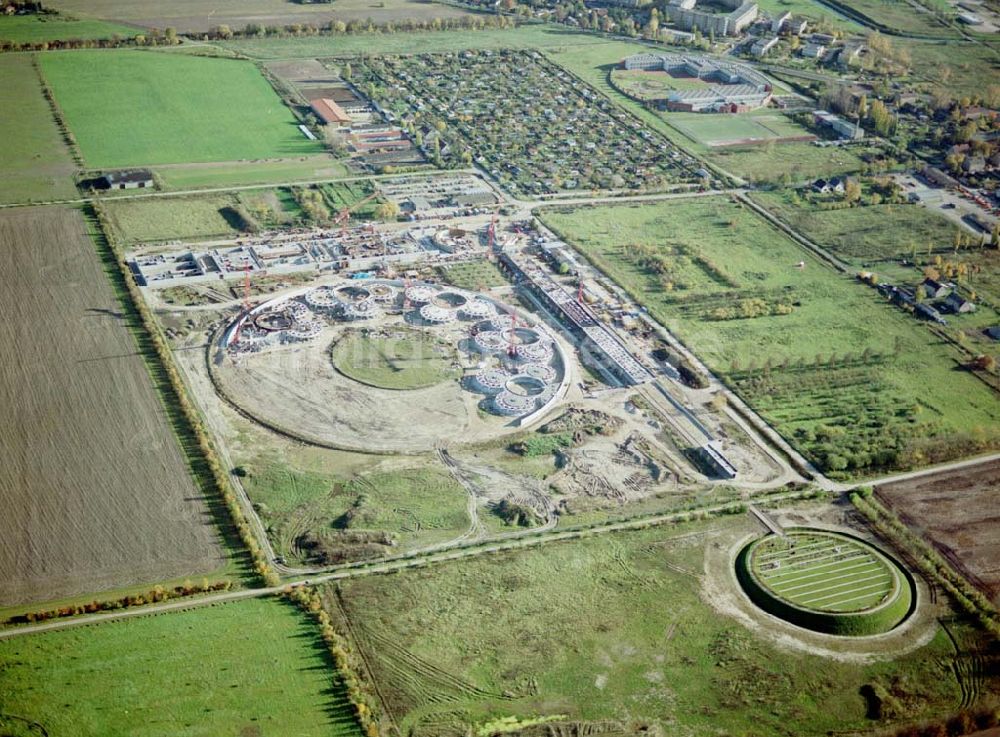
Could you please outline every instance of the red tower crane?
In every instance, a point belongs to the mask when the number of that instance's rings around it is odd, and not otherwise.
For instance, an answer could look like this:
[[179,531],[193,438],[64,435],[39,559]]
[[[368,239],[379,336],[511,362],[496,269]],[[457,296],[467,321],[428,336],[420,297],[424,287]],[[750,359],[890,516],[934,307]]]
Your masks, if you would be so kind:
[[340,210],[333,220],[334,225],[340,227],[342,232],[346,231],[346,227],[352,213],[366,203],[378,197],[378,193],[373,193],[351,205]]

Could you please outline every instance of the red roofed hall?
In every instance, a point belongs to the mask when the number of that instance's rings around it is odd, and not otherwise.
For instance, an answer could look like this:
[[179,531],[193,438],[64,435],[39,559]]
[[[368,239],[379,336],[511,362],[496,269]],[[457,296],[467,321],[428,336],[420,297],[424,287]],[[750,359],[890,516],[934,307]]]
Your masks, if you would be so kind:
[[334,125],[339,126],[351,123],[351,119],[343,109],[334,100],[327,98],[322,98],[309,101],[311,108],[324,124]]

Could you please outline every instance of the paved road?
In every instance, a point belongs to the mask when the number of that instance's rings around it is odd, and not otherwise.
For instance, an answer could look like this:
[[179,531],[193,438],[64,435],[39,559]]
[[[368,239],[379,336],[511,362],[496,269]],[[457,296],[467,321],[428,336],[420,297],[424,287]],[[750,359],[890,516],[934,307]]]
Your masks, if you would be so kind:
[[992,453],[974,458],[947,463],[910,472],[896,474],[868,480],[861,481],[852,488],[859,486],[875,486],[910,480],[959,470],[1000,460],[1000,453]]

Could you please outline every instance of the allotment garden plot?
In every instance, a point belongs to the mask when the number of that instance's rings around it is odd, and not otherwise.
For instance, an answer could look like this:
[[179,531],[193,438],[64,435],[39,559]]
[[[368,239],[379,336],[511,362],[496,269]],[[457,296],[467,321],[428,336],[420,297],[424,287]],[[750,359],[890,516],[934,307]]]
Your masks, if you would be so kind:
[[360,60],[355,63],[355,80],[395,116],[413,126],[433,158],[446,165],[464,166],[476,161],[490,172],[516,195],[552,193],[564,190],[599,188],[657,189],[672,183],[692,181],[697,164],[674,148],[667,140],[538,53],[519,51],[467,51],[457,54],[430,54]]

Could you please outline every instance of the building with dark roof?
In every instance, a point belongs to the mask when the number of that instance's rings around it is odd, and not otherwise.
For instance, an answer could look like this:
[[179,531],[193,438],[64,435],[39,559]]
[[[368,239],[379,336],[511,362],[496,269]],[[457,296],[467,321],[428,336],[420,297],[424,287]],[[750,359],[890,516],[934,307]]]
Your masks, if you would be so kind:
[[137,169],[135,170],[121,170],[109,172],[104,174],[98,178],[99,185],[106,189],[120,189],[153,188],[154,182],[152,171],[145,169]]

